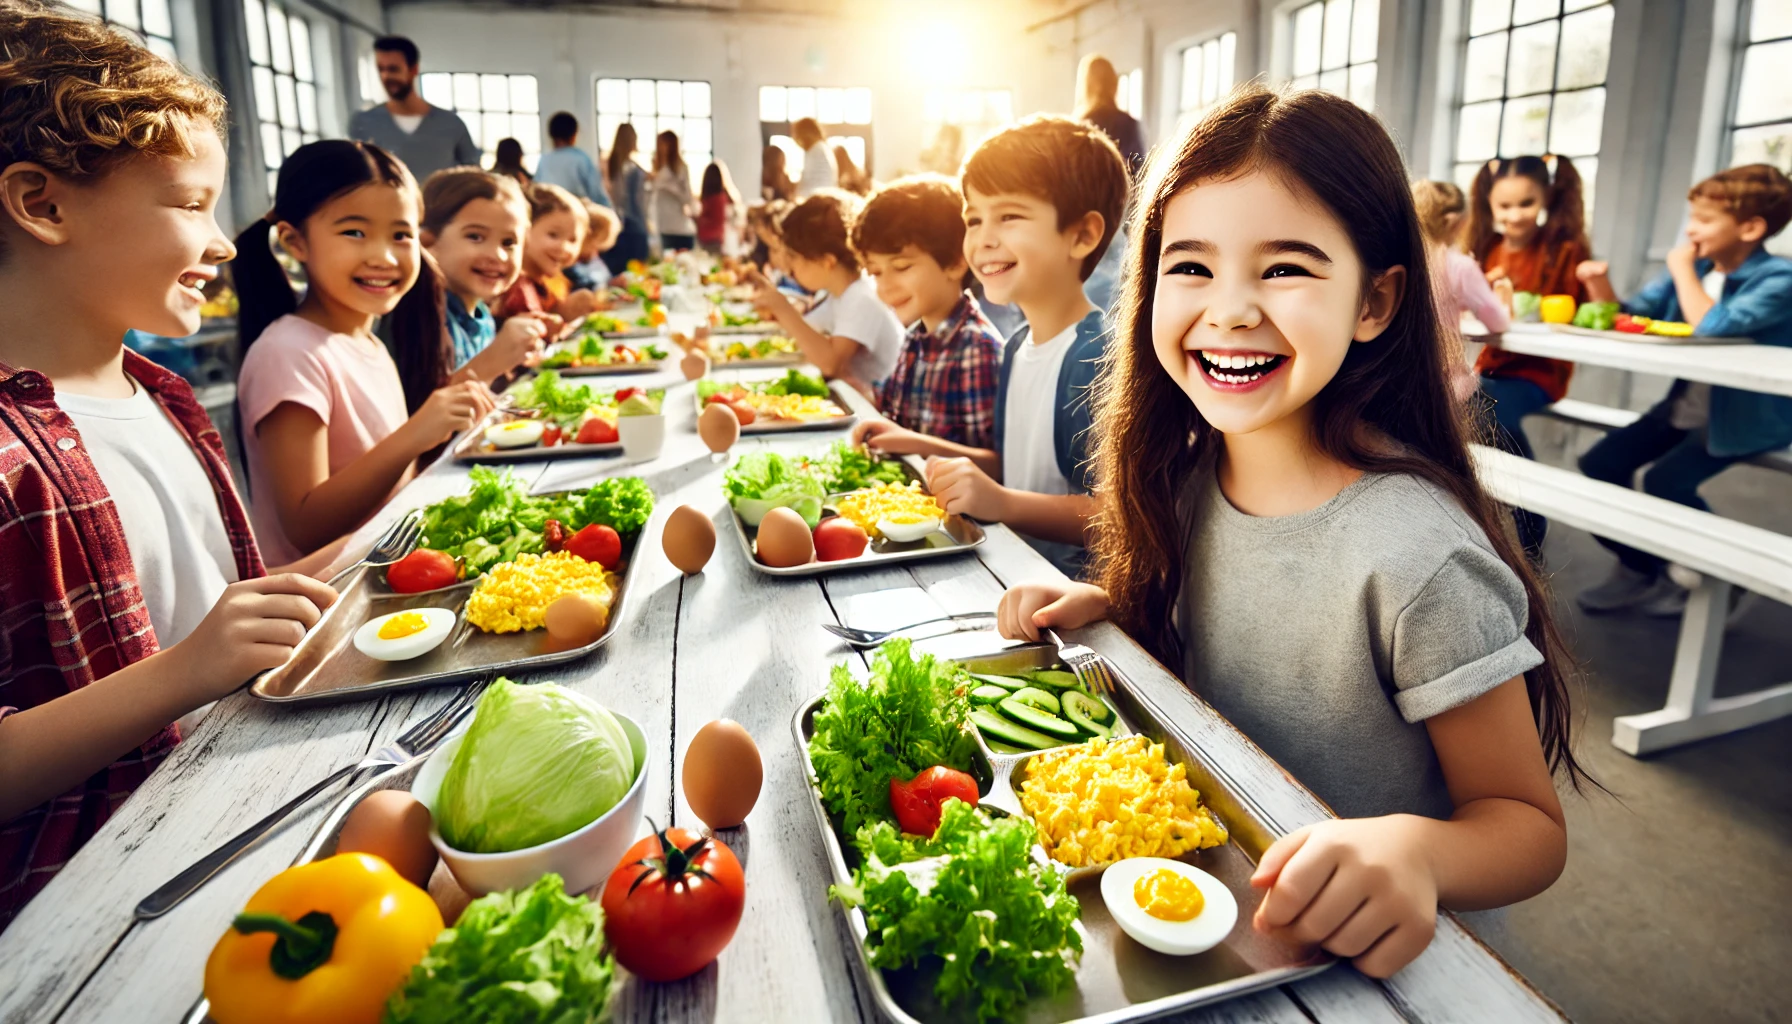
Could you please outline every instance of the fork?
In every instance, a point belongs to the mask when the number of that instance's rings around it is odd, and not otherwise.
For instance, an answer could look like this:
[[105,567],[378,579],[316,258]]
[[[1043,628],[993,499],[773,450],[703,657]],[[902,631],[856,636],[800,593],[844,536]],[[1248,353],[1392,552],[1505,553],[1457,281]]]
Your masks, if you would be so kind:
[[1115,687],[1112,675],[1106,659],[1092,649],[1079,643],[1068,644],[1052,629],[1041,629],[1041,635],[1050,641],[1057,649],[1060,660],[1067,665],[1083,687],[1093,694],[1110,700]]
[[335,574],[328,582],[333,585],[360,567],[382,567],[392,565],[410,553],[421,535],[421,510],[413,509],[398,520],[382,535],[364,557]]
[[462,693],[400,736],[391,744],[381,748],[356,763],[339,769],[231,839],[154,891],[136,906],[134,913],[137,920],[150,920],[167,913],[244,853],[260,839],[318,794],[342,779],[369,769],[393,767],[433,751],[472,709],[489,682],[482,680],[470,684]]
[[962,623],[995,618],[992,612],[978,612],[952,615],[925,620],[889,630],[875,631],[824,622],[822,628],[844,639],[854,647],[872,647],[897,634],[926,625],[943,622]]

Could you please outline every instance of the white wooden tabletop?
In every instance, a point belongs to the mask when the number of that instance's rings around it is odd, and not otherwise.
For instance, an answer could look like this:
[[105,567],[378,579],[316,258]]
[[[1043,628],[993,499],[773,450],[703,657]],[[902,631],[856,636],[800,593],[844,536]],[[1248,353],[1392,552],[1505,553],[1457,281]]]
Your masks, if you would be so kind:
[[1678,344],[1656,341],[1630,341],[1553,331],[1544,324],[1517,323],[1502,335],[1485,337],[1488,342],[1509,351],[1660,376],[1672,377],[1763,393],[1792,396],[1792,347],[1758,344]]
[[[989,611],[1005,586],[1057,573],[1007,528],[989,526],[987,543],[973,555],[821,578],[776,578],[756,572],[725,531],[733,529],[719,483],[723,465],[696,440],[688,397],[668,396],[668,443],[659,460],[632,466],[615,459],[579,459],[517,468],[539,490],[577,486],[606,475],[643,474],[659,498],[641,541],[630,600],[615,637],[587,660],[542,675],[579,689],[635,719],[665,754],[650,764],[647,811],[657,822],[702,828],[670,781],[691,734],[714,717],[734,717],[758,739],[765,762],[764,790],[746,826],[721,833],[746,868],[747,906],[737,934],[718,962],[686,981],[659,986],[624,980],[614,1008],[617,1022],[875,1021],[841,914],[826,901],[828,874],[789,723],[798,705],[825,689],[829,666],[856,657],[819,625],[922,610]],[[178,1021],[200,995],[204,959],[254,889],[292,862],[331,804],[323,798],[166,916],[146,924],[133,921],[133,905],[164,881],[328,772],[383,745],[447,699],[440,688],[325,706],[275,706],[238,693],[224,700],[0,937],[0,1023]],[[1301,1024],[1561,1021],[1559,1011],[1446,914],[1428,951],[1391,981],[1374,983],[1344,964],[1304,981],[1189,1013],[1178,1020]],[[1239,783],[1284,832],[1330,815],[1321,803],[1115,627],[1100,623],[1078,637],[1110,657],[1147,699],[1174,716],[1218,767]],[[720,543],[703,574],[682,578],[660,553],[660,524],[680,504],[693,504],[716,522]],[[361,532],[365,541],[404,511],[464,490],[465,467],[442,463],[420,477]],[[773,443],[783,450],[815,450],[837,434],[786,434]],[[673,383],[660,376],[615,378],[606,384]],[[746,438],[735,453],[763,442]]]

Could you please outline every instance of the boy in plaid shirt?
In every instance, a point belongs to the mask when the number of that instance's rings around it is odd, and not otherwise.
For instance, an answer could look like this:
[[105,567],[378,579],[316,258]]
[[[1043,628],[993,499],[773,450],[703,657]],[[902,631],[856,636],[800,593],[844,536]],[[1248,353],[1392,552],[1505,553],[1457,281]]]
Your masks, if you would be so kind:
[[301,575],[266,575],[216,432],[185,381],[122,347],[127,328],[180,338],[198,329],[203,286],[235,252],[213,216],[225,183],[222,96],[100,21],[36,0],[0,2],[0,276],[0,929],[73,856],[179,741],[176,719],[231,692],[258,671],[281,664],[335,595],[327,585]]

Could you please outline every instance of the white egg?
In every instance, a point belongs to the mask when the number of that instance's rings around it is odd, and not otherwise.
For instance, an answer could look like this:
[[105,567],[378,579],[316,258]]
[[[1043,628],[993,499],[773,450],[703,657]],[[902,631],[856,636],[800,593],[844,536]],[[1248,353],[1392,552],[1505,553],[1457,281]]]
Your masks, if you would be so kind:
[[878,532],[894,543],[907,543],[921,540],[940,528],[942,520],[932,517],[913,523],[898,523],[887,520],[880,520],[877,524]]
[[486,429],[484,437],[487,442],[499,448],[517,448],[529,446],[539,443],[544,431],[544,425],[542,421],[534,419],[520,419],[494,425]]
[[[436,648],[451,634],[457,621],[456,612],[441,608],[420,608],[380,616],[365,623],[354,634],[353,642],[356,649],[371,658],[384,661],[402,661],[418,657]],[[423,628],[395,637],[381,637],[381,630],[394,620],[406,616],[421,616]],[[407,619],[388,632],[403,630],[416,625],[415,620]]]
[[[1106,868],[1101,881],[1102,896],[1111,915],[1127,935],[1148,948],[1171,955],[1186,956],[1206,951],[1220,944],[1232,931],[1238,916],[1237,900],[1224,883],[1210,873],[1182,862],[1161,858],[1134,858],[1120,861]],[[1153,917],[1135,899],[1135,885],[1140,879],[1154,874],[1161,869],[1170,870],[1193,882],[1198,888],[1204,902],[1202,909],[1188,921],[1172,921]]]

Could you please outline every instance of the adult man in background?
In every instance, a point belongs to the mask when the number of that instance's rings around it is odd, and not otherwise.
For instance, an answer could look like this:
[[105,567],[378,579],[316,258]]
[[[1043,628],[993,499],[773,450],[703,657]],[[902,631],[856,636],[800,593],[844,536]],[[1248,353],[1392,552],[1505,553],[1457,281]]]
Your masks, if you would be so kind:
[[377,71],[389,101],[357,113],[349,121],[349,135],[356,140],[371,142],[399,156],[420,183],[435,171],[457,166],[478,165],[482,155],[461,118],[453,112],[429,104],[415,90],[420,68],[419,48],[408,38],[387,35],[376,40],[374,44]]
[[553,147],[551,151],[540,156],[534,179],[541,183],[558,185],[577,197],[591,200],[605,207],[612,206],[603,179],[592,156],[576,144],[579,131],[578,120],[571,112],[559,111],[548,120],[548,133]]

